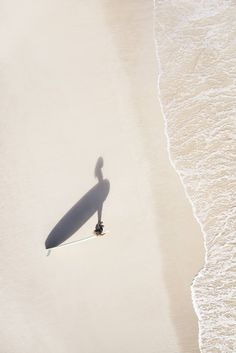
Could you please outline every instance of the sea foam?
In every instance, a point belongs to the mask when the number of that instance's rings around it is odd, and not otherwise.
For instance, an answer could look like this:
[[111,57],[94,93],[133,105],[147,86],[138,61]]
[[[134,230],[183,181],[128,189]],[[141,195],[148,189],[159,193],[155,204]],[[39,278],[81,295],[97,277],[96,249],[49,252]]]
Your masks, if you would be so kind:
[[155,36],[159,69],[159,93],[166,125],[166,131],[170,160],[180,177],[186,193],[192,205],[194,214],[200,225],[204,237],[205,251],[205,265],[195,278],[191,287],[193,303],[199,322],[199,345],[202,353],[236,353],[236,256],[236,195],[235,191],[236,181],[236,2],[232,0],[175,0],[169,1],[155,0]]

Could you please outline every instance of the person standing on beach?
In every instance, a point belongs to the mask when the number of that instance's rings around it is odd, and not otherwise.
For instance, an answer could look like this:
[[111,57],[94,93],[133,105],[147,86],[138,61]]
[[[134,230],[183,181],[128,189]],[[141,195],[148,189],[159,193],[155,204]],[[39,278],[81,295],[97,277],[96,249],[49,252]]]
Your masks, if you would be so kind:
[[95,227],[95,231],[94,231],[98,237],[98,235],[103,235],[103,230],[104,226],[102,221],[100,220],[99,220]]

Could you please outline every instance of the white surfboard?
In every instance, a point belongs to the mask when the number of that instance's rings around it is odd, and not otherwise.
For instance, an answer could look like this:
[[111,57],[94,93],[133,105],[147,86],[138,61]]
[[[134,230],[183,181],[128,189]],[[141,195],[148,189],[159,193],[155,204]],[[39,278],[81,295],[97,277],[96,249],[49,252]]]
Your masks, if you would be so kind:
[[83,238],[78,240],[74,241],[59,245],[59,246],[54,247],[46,249],[47,253],[46,252],[46,256],[49,256],[53,250],[55,251],[57,249],[64,247],[73,245],[77,245],[78,244],[92,239],[95,238],[106,235],[110,231],[107,231],[101,234],[96,234],[94,231],[94,234]]

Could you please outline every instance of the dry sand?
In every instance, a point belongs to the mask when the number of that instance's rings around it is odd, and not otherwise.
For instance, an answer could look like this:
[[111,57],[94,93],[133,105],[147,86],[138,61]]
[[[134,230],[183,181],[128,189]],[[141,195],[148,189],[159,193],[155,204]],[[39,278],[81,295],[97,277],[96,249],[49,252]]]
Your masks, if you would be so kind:
[[[26,1],[19,3],[13,0],[3,4],[1,38],[1,67],[2,71],[1,94],[3,101],[1,105],[1,216],[2,251],[1,272],[1,350],[5,353],[145,353],[198,353],[197,322],[191,303],[190,283],[203,264],[203,244],[201,234],[179,180],[168,159],[164,126],[157,95],[157,71],[152,24],[152,2],[82,1]],[[110,192],[103,208],[103,219],[110,232],[108,236],[54,251],[49,257],[45,256],[44,243],[50,231],[64,214],[95,184],[94,169],[99,155],[104,159],[103,174],[110,182]],[[96,222],[95,215],[70,240],[79,239],[90,234]]]

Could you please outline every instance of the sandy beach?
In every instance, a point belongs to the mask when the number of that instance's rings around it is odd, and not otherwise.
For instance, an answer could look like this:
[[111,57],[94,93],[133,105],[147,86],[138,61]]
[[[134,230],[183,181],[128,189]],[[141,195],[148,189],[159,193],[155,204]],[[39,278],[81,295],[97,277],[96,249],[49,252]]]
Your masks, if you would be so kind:
[[[0,88],[3,99],[1,110],[1,210],[2,257],[1,266],[1,351],[5,353],[121,353],[199,353],[197,319],[192,305],[190,288],[191,282],[203,265],[204,255],[202,235],[179,179],[169,160],[163,118],[158,97],[157,83],[158,71],[153,34],[153,2],[141,2],[90,1],[82,2],[48,1],[19,3],[13,0],[4,5],[3,14],[1,60],[3,76]],[[109,234],[78,245],[57,249],[46,257],[45,240],[58,221],[98,182],[93,170],[99,157],[104,158],[103,177],[109,180],[110,190],[103,206],[102,217]],[[91,235],[97,220],[96,213],[67,241],[73,241]]]

